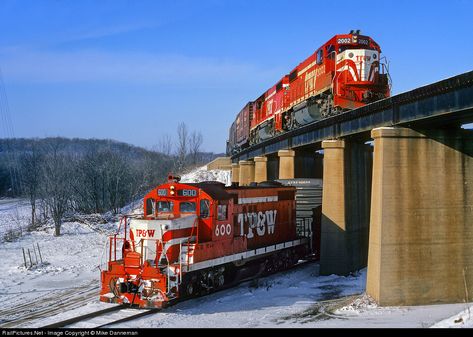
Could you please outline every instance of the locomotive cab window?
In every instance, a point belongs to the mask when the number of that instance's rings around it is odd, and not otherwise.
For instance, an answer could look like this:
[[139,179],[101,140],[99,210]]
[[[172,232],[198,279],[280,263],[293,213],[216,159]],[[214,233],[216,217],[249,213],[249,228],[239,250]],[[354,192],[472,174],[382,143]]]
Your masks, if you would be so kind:
[[289,81],[291,82],[297,78],[297,69],[295,70],[294,71],[290,73],[289,77]]
[[327,58],[332,59],[334,59],[335,53],[334,54],[335,50],[335,47],[331,44],[326,47],[327,51]]
[[218,210],[217,215],[218,213],[217,220],[222,221],[227,220],[227,205],[223,204],[225,205],[218,205]]
[[181,202],[179,206],[179,209],[181,213],[195,213],[196,211],[196,206],[195,202]]
[[209,217],[210,209],[209,204],[210,206],[209,200],[205,199],[202,199],[200,202],[200,217],[203,218],[207,218]]
[[173,212],[173,207],[174,205],[172,201],[159,201],[158,204],[158,213],[168,213]]
[[146,200],[146,215],[148,216],[155,215],[155,205],[156,205],[154,200],[150,198]]
[[278,92],[282,89],[283,85],[282,87],[282,82],[281,81],[277,83],[276,87],[276,91]]
[[317,52],[316,57],[316,62],[317,64],[321,64],[323,61],[323,49],[319,49]]

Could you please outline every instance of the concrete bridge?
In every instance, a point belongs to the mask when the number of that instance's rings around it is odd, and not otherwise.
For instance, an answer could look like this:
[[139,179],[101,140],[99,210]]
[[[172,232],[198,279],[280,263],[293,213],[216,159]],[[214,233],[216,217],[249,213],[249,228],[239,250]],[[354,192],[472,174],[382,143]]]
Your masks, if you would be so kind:
[[320,274],[347,274],[368,265],[367,292],[382,305],[410,305],[473,301],[473,130],[462,129],[461,125],[473,122],[473,71],[412,90],[349,112],[308,125],[247,149],[232,157],[232,180],[242,185],[268,180],[300,178],[323,178],[321,246]]

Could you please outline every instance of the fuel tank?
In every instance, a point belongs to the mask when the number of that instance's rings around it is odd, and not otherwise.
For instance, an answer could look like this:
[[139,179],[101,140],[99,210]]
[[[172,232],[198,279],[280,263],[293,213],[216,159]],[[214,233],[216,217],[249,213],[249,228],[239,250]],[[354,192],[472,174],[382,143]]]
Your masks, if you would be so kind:
[[319,108],[318,104],[307,105],[307,104],[308,103],[304,102],[294,107],[294,115],[296,122],[300,125],[302,125],[310,123],[321,119],[320,109]]

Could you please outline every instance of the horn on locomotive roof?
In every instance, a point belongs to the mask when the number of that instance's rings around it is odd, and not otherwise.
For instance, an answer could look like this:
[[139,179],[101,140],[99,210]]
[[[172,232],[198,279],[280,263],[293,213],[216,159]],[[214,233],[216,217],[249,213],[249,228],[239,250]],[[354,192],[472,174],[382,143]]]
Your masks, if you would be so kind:
[[181,179],[181,177],[176,175],[177,176],[175,176],[171,174],[169,175],[168,176],[168,182],[174,182],[178,183]]

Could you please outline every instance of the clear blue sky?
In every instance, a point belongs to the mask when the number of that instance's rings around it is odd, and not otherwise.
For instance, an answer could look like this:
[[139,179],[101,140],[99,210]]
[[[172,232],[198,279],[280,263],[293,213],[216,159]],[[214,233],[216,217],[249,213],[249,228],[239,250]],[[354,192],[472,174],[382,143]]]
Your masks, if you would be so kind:
[[377,40],[389,61],[394,93],[398,93],[473,69],[473,1],[362,1],[270,0],[197,0],[188,1],[74,0],[27,1],[0,0],[0,62],[16,137],[35,137],[56,136],[115,139],[150,148],[159,141],[160,135],[167,133],[174,136],[178,122],[185,121],[190,129],[203,132],[205,150],[224,152],[229,126],[245,103],[257,97],[332,36],[358,29]]

